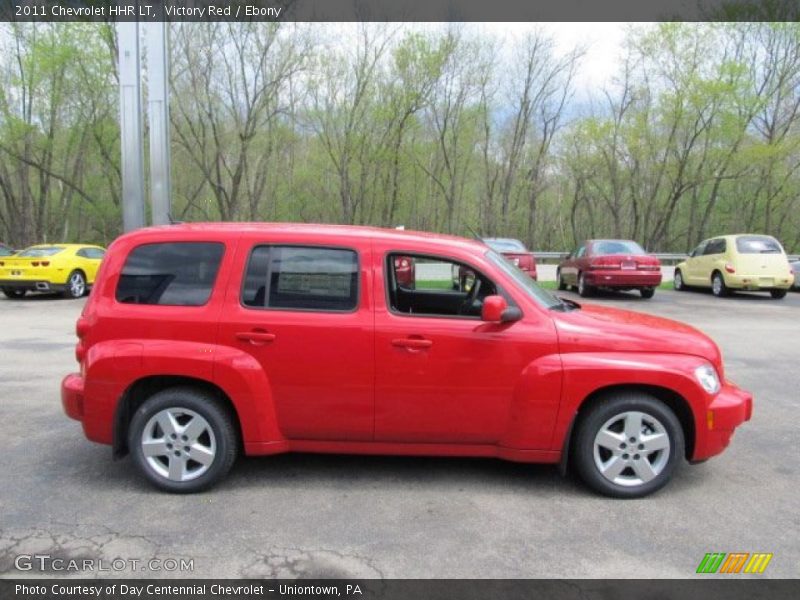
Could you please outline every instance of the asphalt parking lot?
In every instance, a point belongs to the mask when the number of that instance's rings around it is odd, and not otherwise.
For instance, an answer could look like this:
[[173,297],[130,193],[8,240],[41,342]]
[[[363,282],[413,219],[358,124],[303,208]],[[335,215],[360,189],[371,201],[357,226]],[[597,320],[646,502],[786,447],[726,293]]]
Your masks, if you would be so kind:
[[43,297],[0,301],[0,378],[3,388],[0,416],[0,575],[8,577],[37,575],[14,570],[16,555],[38,553],[69,559],[193,559],[193,573],[124,570],[100,573],[104,576],[280,577],[523,578],[548,577],[691,577],[706,552],[770,552],[775,555],[762,577],[800,577],[798,490],[800,486],[800,402],[798,398],[798,358],[800,351],[800,292],[776,302],[765,295],[743,295],[719,300],[708,294],[658,290],[653,300],[643,301],[637,293],[604,295],[592,301],[684,320],[711,335],[723,349],[728,377],[755,394],[754,419],[740,429],[726,453],[702,465],[681,468],[669,486],[653,497],[634,501],[611,500],[593,494],[572,478],[563,479],[554,467],[485,460],[292,455],[239,460],[228,479],[208,493],[179,497],[155,491],[136,473],[129,459],[112,463],[110,449],[86,441],[78,423],[63,416],[59,396],[59,379],[74,368],[74,325],[83,302]]

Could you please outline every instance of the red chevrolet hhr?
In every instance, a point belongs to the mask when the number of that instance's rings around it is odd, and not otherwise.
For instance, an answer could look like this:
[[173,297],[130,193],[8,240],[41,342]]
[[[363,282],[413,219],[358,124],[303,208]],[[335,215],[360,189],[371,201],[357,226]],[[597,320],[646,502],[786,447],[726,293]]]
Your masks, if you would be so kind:
[[[481,242],[446,236],[362,227],[227,223],[180,225],[144,229],[120,237],[109,249],[90,297],[77,324],[79,373],[69,374],[61,385],[65,413],[81,422],[88,439],[113,446],[114,457],[130,453],[141,472],[158,487],[173,492],[191,492],[210,487],[228,472],[238,454],[263,455],[290,451],[487,457],[570,466],[593,489],[615,497],[640,497],[662,488],[682,461],[700,462],[724,450],[737,426],[751,417],[752,396],[726,381],[719,349],[712,340],[689,326],[666,319],[559,299],[541,288],[507,259]],[[413,282],[403,273],[403,259],[414,261]],[[454,285],[453,270],[468,273]]]

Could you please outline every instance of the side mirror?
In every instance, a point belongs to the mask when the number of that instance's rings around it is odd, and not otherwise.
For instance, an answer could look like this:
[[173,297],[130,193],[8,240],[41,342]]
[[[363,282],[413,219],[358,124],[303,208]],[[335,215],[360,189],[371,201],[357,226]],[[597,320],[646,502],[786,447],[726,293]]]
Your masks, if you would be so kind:
[[481,319],[487,322],[502,323],[511,322],[519,320],[522,316],[520,309],[516,307],[509,307],[505,299],[499,295],[492,295],[484,298],[481,314]]

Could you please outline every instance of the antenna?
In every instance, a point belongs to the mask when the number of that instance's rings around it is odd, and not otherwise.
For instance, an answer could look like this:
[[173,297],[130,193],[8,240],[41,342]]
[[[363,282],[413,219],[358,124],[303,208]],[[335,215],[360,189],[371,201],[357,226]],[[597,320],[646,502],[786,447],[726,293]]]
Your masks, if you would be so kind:
[[465,226],[474,239],[478,241],[483,241],[480,235],[468,224],[465,225]]

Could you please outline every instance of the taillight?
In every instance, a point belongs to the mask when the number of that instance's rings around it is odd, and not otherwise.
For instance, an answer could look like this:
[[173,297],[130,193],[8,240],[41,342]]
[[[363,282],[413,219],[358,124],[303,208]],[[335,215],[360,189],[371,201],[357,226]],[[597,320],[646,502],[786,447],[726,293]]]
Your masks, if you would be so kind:
[[50,262],[48,261],[41,261],[41,266],[46,267],[50,265]]
[[81,340],[76,346],[75,351],[75,356],[76,360],[79,364],[82,363],[85,356],[85,346]]
[[82,316],[78,318],[76,324],[76,335],[80,340],[85,336],[89,329],[89,323],[85,317]]
[[725,267],[726,272],[731,273],[731,274],[735,273],[735,269],[733,265],[731,263],[727,263],[726,262]]
[[602,269],[607,270],[620,269],[621,267],[620,259],[608,258],[602,257],[590,260],[589,269]]
[[35,267],[39,266],[39,261],[34,261],[30,264]]
[[0,261],[0,266],[5,266],[5,265],[4,261]]

